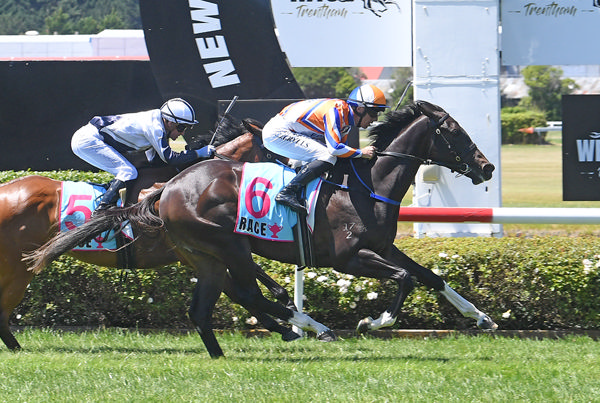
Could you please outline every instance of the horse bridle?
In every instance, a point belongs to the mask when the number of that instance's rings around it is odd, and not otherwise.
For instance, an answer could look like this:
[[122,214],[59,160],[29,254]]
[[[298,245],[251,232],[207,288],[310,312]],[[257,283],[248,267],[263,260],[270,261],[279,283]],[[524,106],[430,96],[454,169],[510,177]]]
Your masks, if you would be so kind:
[[385,151],[377,152],[377,155],[382,156],[389,156],[399,158],[409,159],[414,161],[418,161],[421,165],[436,165],[445,167],[450,169],[451,171],[456,172],[460,175],[465,175],[471,171],[471,169],[467,163],[463,161],[464,155],[472,151],[476,147],[474,143],[468,148],[459,154],[440,129],[441,125],[451,116],[446,112],[440,119],[436,121],[431,117],[429,117],[429,126],[435,130],[435,134],[440,136],[450,151],[450,154],[454,156],[456,163],[436,161],[429,159],[425,159],[409,154],[401,153],[390,151]]
[[[440,135],[443,140],[449,149],[451,154],[455,156],[456,163],[451,163],[435,161],[430,159],[424,159],[414,155],[390,151],[386,151],[376,152],[380,156],[388,156],[416,161],[421,165],[437,165],[446,167],[456,172],[460,175],[466,175],[471,169],[467,163],[463,162],[463,155],[472,150],[475,146],[474,144],[467,149],[461,154],[457,153],[453,145],[449,142],[440,129],[441,125],[449,118],[450,114],[446,113],[436,122],[432,117],[428,117],[429,121],[428,126],[433,123],[432,127],[435,129],[435,134]],[[369,192],[371,198],[380,201],[394,205],[399,206],[401,202],[376,194],[362,179],[358,173],[351,158],[350,163],[355,175],[359,181]],[[347,186],[335,184],[343,190],[349,190]],[[430,147],[434,147],[432,142]]]

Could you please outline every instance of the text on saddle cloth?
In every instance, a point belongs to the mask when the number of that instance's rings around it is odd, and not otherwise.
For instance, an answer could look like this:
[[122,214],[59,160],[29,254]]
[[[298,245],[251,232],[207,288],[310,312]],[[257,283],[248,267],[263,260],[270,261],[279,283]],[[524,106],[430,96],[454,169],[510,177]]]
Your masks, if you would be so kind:
[[[240,186],[236,224],[234,232],[253,236],[262,239],[281,242],[293,242],[294,238],[293,229],[297,222],[297,213],[275,202],[275,197],[285,185],[293,179],[296,173],[293,169],[274,163],[244,163]],[[306,189],[307,195],[307,225],[312,232],[314,226],[316,201],[322,184],[321,178],[317,178],[309,183]]]
[[[100,185],[83,182],[62,181],[62,192],[60,214],[59,220],[61,232],[65,232],[80,226],[89,220],[93,211],[97,207],[100,197],[105,193],[106,189]],[[80,245],[72,250],[115,250],[118,248],[116,239],[112,231],[108,234],[104,234],[84,245]],[[126,239],[133,240],[133,232],[130,225],[128,224],[123,228],[122,232]],[[118,207],[122,205],[120,198],[117,203]]]

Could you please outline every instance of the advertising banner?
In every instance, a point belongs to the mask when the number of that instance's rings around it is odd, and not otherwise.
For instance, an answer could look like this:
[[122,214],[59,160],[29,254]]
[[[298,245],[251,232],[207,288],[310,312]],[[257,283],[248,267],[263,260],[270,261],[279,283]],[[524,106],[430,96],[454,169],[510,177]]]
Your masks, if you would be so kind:
[[303,93],[294,79],[276,38],[269,0],[246,0],[242,1],[212,0],[140,0],[140,7],[147,48],[157,84],[164,99],[175,97],[185,98],[195,107],[199,123],[193,132],[203,132],[213,128],[217,118],[217,100],[230,99],[237,95],[241,99],[302,98]]
[[272,0],[271,4],[281,46],[293,67],[367,67],[371,66],[402,67],[412,67],[412,29],[411,0]]
[[585,65],[600,64],[600,43],[594,40],[600,23],[600,0],[546,0],[542,1],[520,0],[501,0],[502,37],[502,65]]
[[600,95],[567,95],[562,97],[562,112],[563,118],[562,135],[563,169],[563,201],[600,201],[600,113]]

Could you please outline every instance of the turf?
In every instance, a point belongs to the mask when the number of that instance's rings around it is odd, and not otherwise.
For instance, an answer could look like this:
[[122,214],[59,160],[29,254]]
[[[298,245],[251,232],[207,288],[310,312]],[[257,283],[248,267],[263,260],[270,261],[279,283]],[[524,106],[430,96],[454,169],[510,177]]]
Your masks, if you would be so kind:
[[600,395],[600,366],[600,344],[588,337],[574,337],[558,340],[538,340],[497,337],[486,335],[422,339],[396,339],[352,338],[324,344],[311,338],[285,343],[279,337],[247,338],[239,334],[226,334],[218,336],[226,355],[224,359],[210,360],[197,334],[146,334],[114,330],[74,333],[28,330],[18,334],[28,350],[15,353],[0,348],[0,394],[2,401],[19,402],[188,402],[488,402],[565,402],[596,401]]

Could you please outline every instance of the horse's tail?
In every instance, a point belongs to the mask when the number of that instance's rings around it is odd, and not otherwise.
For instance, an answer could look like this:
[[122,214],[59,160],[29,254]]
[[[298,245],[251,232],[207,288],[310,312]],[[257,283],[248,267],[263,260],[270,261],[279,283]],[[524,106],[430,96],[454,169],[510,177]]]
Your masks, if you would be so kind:
[[154,206],[161,197],[164,187],[161,187],[136,204],[126,207],[116,207],[105,210],[82,225],[72,230],[65,232],[60,232],[36,250],[24,255],[23,261],[27,263],[29,270],[37,274],[45,267],[65,253],[80,245],[84,244],[105,233],[110,230],[119,228],[123,222],[129,221],[135,230],[150,231],[158,231],[163,225]]

